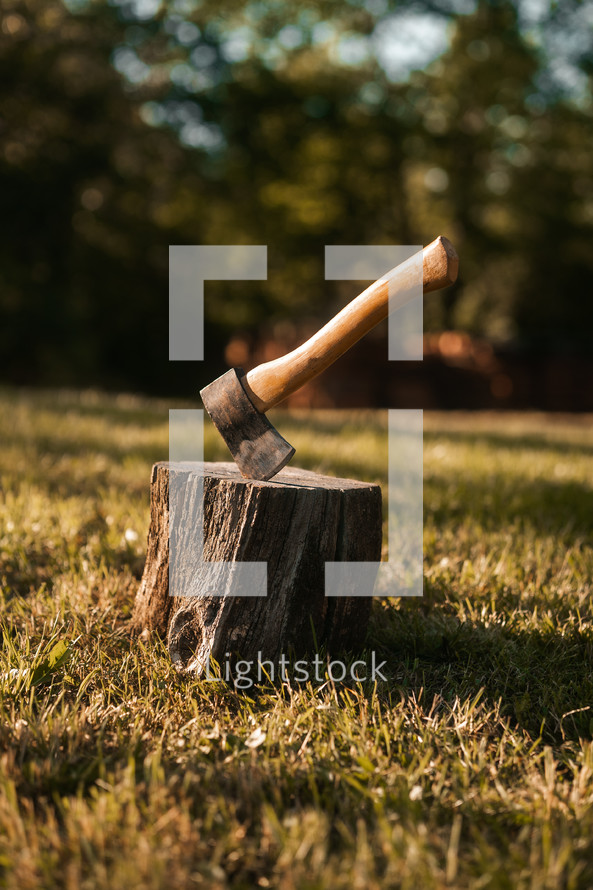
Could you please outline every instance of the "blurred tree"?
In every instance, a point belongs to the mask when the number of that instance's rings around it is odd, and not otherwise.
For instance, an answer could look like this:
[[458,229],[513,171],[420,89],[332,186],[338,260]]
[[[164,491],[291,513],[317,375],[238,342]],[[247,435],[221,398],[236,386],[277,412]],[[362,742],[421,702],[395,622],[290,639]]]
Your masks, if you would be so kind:
[[440,323],[445,327],[460,327],[502,339],[515,335],[524,343],[550,348],[587,346],[586,339],[593,322],[593,304],[585,298],[586,283],[593,270],[593,204],[593,153],[588,149],[593,135],[591,110],[566,101],[554,88],[543,94],[537,86],[542,60],[519,32],[516,6],[512,3],[479,1],[474,15],[459,18],[449,51],[423,74],[415,74],[409,90],[419,117],[418,147],[425,166],[434,165],[424,176],[424,184],[433,191],[430,202],[421,199],[416,206],[422,232],[427,232],[436,200],[463,257],[461,286],[442,294]]
[[0,258],[3,280],[0,343],[3,377],[23,382],[86,384],[100,381],[106,385],[154,387],[167,373],[168,344],[166,339],[168,242],[200,238],[200,207],[208,200],[203,178],[196,174],[195,160],[172,135],[144,123],[121,78],[110,63],[113,48],[122,37],[122,26],[106,7],[75,17],[57,0],[35,0],[4,5],[0,37],[1,122],[0,127],[0,186],[3,207]]
[[[0,185],[3,194],[1,375],[25,382],[101,384],[165,391],[195,392],[197,385],[184,363],[168,363],[167,247],[174,243],[249,243],[270,245],[268,282],[207,284],[208,354],[221,356],[223,339],[233,330],[310,315],[326,319],[352,288],[323,282],[324,244],[425,243],[440,232],[448,233],[463,255],[460,285],[426,304],[426,327],[460,326],[497,337],[583,344],[590,309],[583,299],[592,271],[593,176],[590,146],[592,105],[586,89],[591,53],[576,38],[580,32],[554,8],[533,23],[527,2],[479,0],[473,8],[453,0],[359,0],[269,4],[231,0],[136,0],[80,2],[67,8],[58,0],[4,0],[0,25]],[[420,27],[417,46],[436,34],[434,56],[445,47],[442,22],[448,22],[448,50],[423,71],[416,70],[404,34],[414,20]],[[570,63],[552,70],[553,25],[572,35]],[[558,73],[571,69],[579,87],[567,92]]]

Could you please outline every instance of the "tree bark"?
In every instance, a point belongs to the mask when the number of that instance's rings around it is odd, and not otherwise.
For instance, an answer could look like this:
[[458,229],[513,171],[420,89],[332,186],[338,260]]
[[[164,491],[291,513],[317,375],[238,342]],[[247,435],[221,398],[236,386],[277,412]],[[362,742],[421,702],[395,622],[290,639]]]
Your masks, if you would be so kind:
[[[242,478],[234,463],[175,464],[159,463],[153,467],[151,482],[151,514],[146,563],[133,614],[133,627],[136,632],[155,632],[166,638],[172,659],[179,670],[204,673],[212,656],[218,663],[231,659],[276,661],[282,654],[295,658],[321,649],[329,654],[354,650],[363,646],[370,612],[372,587],[377,566],[367,565],[364,590],[343,585],[345,596],[325,596],[325,562],[379,563],[381,548],[381,492],[379,486],[288,468],[266,483]],[[267,564],[267,584],[240,578],[245,563],[252,563]],[[345,566],[341,566],[341,579],[358,577]],[[172,566],[170,595],[169,562]]]

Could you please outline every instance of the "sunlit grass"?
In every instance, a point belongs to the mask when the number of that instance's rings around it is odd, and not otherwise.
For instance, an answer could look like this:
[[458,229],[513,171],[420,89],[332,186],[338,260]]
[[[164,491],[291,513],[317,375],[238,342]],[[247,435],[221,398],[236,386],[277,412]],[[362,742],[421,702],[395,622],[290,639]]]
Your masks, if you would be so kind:
[[[0,883],[10,888],[48,887],[369,888],[590,888],[593,884],[593,623],[592,609],[593,419],[487,414],[425,415],[425,595],[419,600],[376,600],[366,648],[388,661],[388,683],[272,686],[237,694],[232,687],[177,677],[162,642],[132,640],[127,627],[145,553],[150,465],[168,457],[168,404],[130,397],[5,391],[0,398],[0,579],[2,586],[3,647],[0,656]],[[386,483],[387,425],[385,412],[296,414],[276,413],[276,425],[298,449],[295,464],[325,472]],[[206,458],[229,459],[216,433],[206,425]]]

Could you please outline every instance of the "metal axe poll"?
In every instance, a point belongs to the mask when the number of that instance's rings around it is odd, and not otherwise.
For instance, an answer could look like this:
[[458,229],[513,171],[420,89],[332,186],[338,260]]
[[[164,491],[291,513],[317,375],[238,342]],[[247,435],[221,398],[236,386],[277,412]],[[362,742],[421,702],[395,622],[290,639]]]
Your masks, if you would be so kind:
[[[322,372],[392,311],[410,301],[417,294],[419,254],[416,254],[387,273],[360,294],[305,343],[284,356],[258,366],[246,374],[239,368],[233,368],[201,390],[202,401],[214,424],[223,437],[243,477],[267,481],[280,471],[296,451],[277,431],[265,415],[267,411]],[[421,251],[424,293],[437,290],[455,283],[458,270],[458,257],[451,243],[441,236]]]

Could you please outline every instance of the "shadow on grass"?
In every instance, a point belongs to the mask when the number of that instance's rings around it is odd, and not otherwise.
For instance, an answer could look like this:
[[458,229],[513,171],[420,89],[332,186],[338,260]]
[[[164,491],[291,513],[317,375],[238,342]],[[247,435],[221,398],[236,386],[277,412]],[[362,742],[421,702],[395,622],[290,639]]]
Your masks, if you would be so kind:
[[287,428],[298,429],[304,428],[312,434],[334,434],[339,435],[344,431],[373,431],[379,434],[386,433],[388,426],[387,421],[388,415],[387,410],[382,412],[375,409],[346,409],[342,410],[334,409],[313,409],[309,411],[302,410],[286,411],[273,411],[268,415],[272,421]]
[[[439,444],[446,440],[454,444],[459,444],[471,447],[486,447],[492,451],[501,450],[517,452],[533,451],[542,452],[560,452],[566,456],[579,456],[584,457],[593,456],[593,446],[584,442],[576,442],[554,437],[546,438],[542,432],[517,434],[511,429],[508,433],[495,433],[486,430],[473,432],[445,429],[447,430],[433,430],[424,432],[424,444]],[[577,428],[584,431],[589,429],[593,435],[593,427],[582,426]],[[501,415],[500,425],[504,429],[505,417]],[[553,425],[550,430],[554,430]]]
[[[38,437],[35,441],[35,449],[40,456],[59,457],[92,457],[101,456],[119,463],[126,458],[131,458],[148,462],[166,459],[167,454],[163,455],[163,448],[153,444],[128,446],[124,443],[118,444],[111,439],[106,436],[82,436],[77,440],[46,436]],[[23,449],[30,447],[30,438],[23,434],[15,434],[3,440],[5,447],[10,445]]]
[[593,511],[593,489],[574,482],[539,478],[535,480],[522,481],[516,478],[509,478],[505,473],[492,473],[485,477],[451,481],[445,474],[431,475],[425,482],[425,517],[433,520],[438,528],[469,519],[474,519],[481,527],[490,531],[510,525],[519,521],[521,525],[542,534],[561,534],[565,544],[568,538],[591,535]]
[[[47,411],[55,413],[57,423],[60,416],[73,414],[77,417],[86,417],[111,420],[121,426],[142,426],[146,428],[157,428],[168,421],[168,403],[151,398],[127,394],[109,395],[87,391],[20,389],[0,387],[0,398],[8,405],[16,408],[22,403],[39,411]],[[172,403],[170,407],[179,407]]]
[[[150,445],[136,445],[132,447],[115,444],[106,438],[82,438],[78,441],[56,439],[46,437],[36,439],[34,456],[29,454],[27,460],[14,465],[6,465],[1,468],[5,479],[16,483],[26,482],[35,486],[50,496],[62,498],[77,497],[100,498],[102,490],[113,485],[120,486],[127,496],[131,493],[148,492],[150,477],[150,467],[155,463],[168,457],[161,447]],[[128,462],[145,463],[147,467],[146,476],[142,483],[135,486],[118,478],[118,474]],[[15,448],[24,453],[30,452],[30,442],[25,435],[14,435],[4,440],[5,448]],[[84,472],[74,472],[69,459],[84,459]]]
[[593,738],[593,635],[590,629],[581,630],[576,626],[555,627],[551,624],[543,629],[529,629],[514,625],[512,616],[504,626],[472,621],[462,621],[439,607],[432,607],[421,601],[408,601],[393,609],[375,601],[368,644],[385,658],[391,670],[393,688],[417,696],[422,688],[425,700],[430,702],[435,694],[450,699],[472,699],[481,689],[492,704],[500,701],[502,715],[510,718],[536,738],[541,734],[545,743],[560,744],[567,739]]

